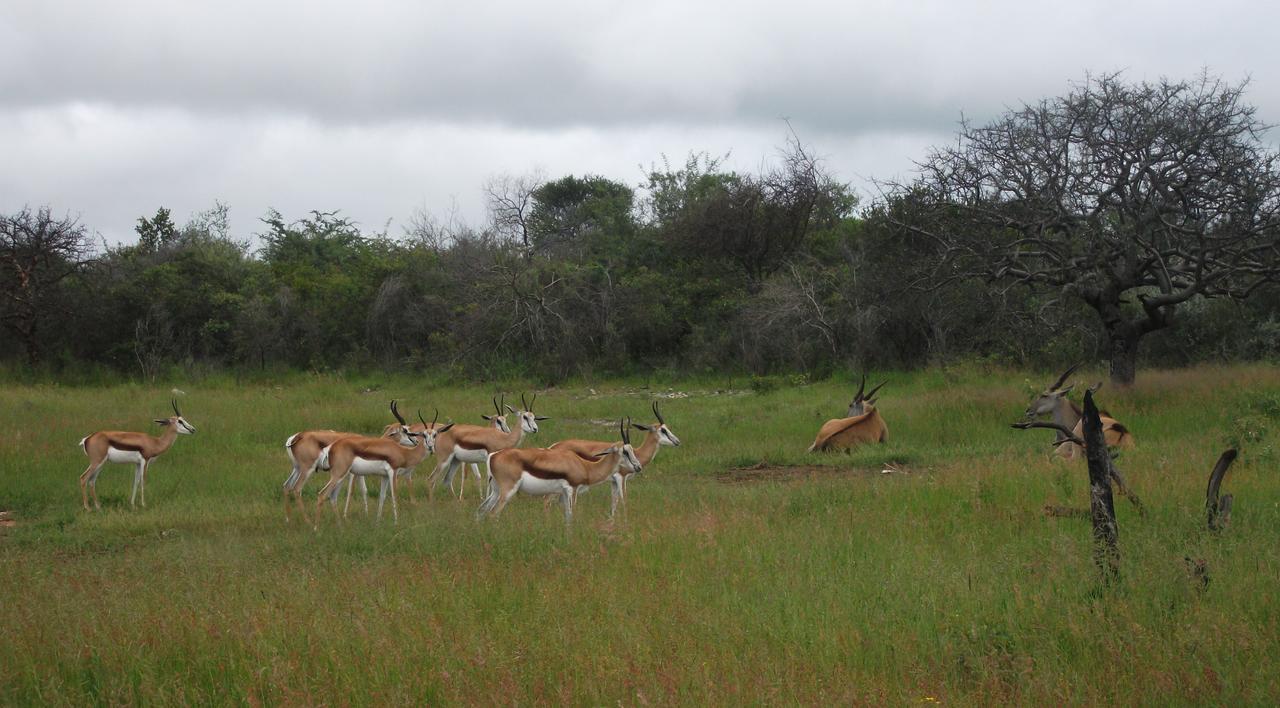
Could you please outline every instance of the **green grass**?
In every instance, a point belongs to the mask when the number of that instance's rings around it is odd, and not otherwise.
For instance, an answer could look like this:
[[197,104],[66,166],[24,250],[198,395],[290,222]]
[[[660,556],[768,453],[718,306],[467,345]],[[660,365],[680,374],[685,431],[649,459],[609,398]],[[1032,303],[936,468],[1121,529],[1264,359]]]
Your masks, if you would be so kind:
[[[470,423],[486,410],[490,389],[427,388],[411,378],[386,379],[377,392],[338,378],[268,383],[184,385],[183,411],[200,433],[180,439],[148,474],[148,509],[129,510],[130,467],[108,466],[99,481],[103,512],[81,512],[77,478],[87,461],[75,442],[96,428],[141,429],[167,409],[168,387],[0,386],[0,508],[16,511],[17,527],[0,530],[0,702],[15,703],[646,703],[1191,703],[1274,704],[1280,700],[1280,491],[1274,450],[1280,431],[1280,370],[1263,365],[1144,373],[1132,391],[1101,390],[1099,401],[1136,433],[1138,445],[1118,462],[1149,511],[1141,518],[1119,497],[1121,580],[1101,587],[1091,560],[1088,520],[1044,517],[1044,504],[1087,505],[1086,468],[1048,459],[1048,431],[1011,431],[1029,398],[1026,373],[961,368],[891,376],[881,402],[891,442],[850,455],[812,456],[804,452],[821,422],[844,410],[851,387],[836,383],[752,389],[749,381],[661,385],[688,396],[663,400],[664,414],[685,445],[666,449],[632,485],[627,519],[609,524],[607,487],[582,496],[571,531],[536,500],[520,498],[495,522],[474,523],[475,500],[402,503],[399,525],[355,515],[344,523],[284,524],[279,487],[289,471],[282,441],[307,426],[378,430],[392,396]],[[634,382],[545,390],[538,397],[539,413],[553,416],[529,445],[609,432],[590,420],[646,415],[652,391]],[[1244,449],[1224,488],[1237,497],[1231,526],[1219,535],[1204,531],[1203,492],[1213,461],[1230,442]],[[727,468],[763,463],[781,466],[829,465],[834,473],[799,472],[794,481],[725,481]],[[1212,582],[1202,590],[1183,564],[1186,556],[1206,560]],[[909,473],[880,475],[886,462],[897,462]]]

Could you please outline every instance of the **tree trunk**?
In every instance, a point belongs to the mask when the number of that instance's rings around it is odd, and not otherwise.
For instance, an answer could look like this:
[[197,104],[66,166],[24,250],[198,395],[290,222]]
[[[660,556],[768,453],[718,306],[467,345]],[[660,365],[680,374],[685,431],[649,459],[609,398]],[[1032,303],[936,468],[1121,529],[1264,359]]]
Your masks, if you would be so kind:
[[1112,384],[1116,386],[1125,387],[1133,384],[1136,377],[1136,357],[1140,335],[1131,331],[1108,332],[1109,345],[1110,379]]

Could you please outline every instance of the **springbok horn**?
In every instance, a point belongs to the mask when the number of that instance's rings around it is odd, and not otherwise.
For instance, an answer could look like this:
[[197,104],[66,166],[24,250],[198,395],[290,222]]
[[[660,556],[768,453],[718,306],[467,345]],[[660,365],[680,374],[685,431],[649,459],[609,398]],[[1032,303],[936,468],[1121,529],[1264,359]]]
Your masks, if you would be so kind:
[[880,388],[884,386],[887,381],[886,381],[876,386],[868,392],[866,394],[865,398],[868,399],[872,398]]
[[536,405],[536,399],[537,393],[535,392],[529,404],[528,411],[532,413],[535,403]]
[[502,406],[505,406],[505,393],[501,393],[500,398],[499,405],[497,409],[498,415],[503,415]]
[[624,422],[624,420],[620,418],[619,422],[620,432],[621,437],[624,444],[629,444],[628,435]]
[[435,425],[438,420],[438,407],[435,408],[435,413],[431,426],[433,429]]
[[862,376],[860,386],[858,391],[854,399],[855,403],[859,401],[864,400],[864,394],[866,378],[865,372]]
[[171,405],[175,413],[179,418],[183,414],[181,414],[176,403],[176,398],[171,398]]
[[398,411],[397,401],[393,399],[390,405],[390,409],[393,414],[401,425],[407,425],[406,422]]
[[426,422],[421,413],[420,407],[417,411],[417,416],[422,424],[427,427],[429,427]]
[[1075,370],[1079,368],[1083,362],[1077,362],[1062,373],[1060,377],[1049,387],[1048,391],[1052,392],[1057,390]]
[[652,404],[652,409],[657,419],[661,425],[665,425],[665,421],[659,411],[658,405],[655,400]]
[[493,397],[491,400],[499,416],[502,415],[502,412],[496,397]]
[[522,409],[527,411],[531,409],[525,399],[525,395],[523,391],[521,394]]

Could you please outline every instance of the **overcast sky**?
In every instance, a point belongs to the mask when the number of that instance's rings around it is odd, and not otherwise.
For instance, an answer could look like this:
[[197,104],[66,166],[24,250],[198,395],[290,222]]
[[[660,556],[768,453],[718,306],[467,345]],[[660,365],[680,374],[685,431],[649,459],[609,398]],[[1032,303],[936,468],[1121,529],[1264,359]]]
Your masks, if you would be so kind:
[[1251,76],[1250,98],[1267,122],[1280,122],[1280,51],[1272,35],[1280,22],[1280,2],[1153,2],[771,1],[504,2],[134,1],[4,0],[0,5],[0,211],[45,204],[74,214],[110,240],[132,239],[135,218],[168,206],[180,221],[220,200],[230,206],[235,235],[248,238],[269,206],[294,219],[312,209],[338,209],[374,230],[391,221],[394,234],[418,208],[442,216],[454,209],[476,226],[484,221],[482,184],[499,173],[598,174],[638,185],[646,166],[666,155],[679,164],[689,152],[732,153],[730,167],[753,171],[787,139],[783,116],[839,177],[866,191],[869,179],[907,175],[929,145],[949,140],[961,114],[981,120],[1019,102],[1062,93],[1086,74],[1123,70],[1129,78],[1192,77],[1204,67],[1233,81]]

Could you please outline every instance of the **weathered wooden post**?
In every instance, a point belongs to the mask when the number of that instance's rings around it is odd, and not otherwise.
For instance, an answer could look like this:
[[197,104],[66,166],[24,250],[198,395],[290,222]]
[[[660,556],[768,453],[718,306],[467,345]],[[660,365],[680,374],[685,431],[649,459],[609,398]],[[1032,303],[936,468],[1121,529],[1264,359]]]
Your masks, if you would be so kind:
[[1103,575],[1104,581],[1108,582],[1118,574],[1119,566],[1118,533],[1111,487],[1113,476],[1112,463],[1104,438],[1099,411],[1093,399],[1093,390],[1088,390],[1084,395],[1083,438],[1085,443],[1090,485],[1090,513],[1093,529],[1095,561]]
[[1206,492],[1206,508],[1208,528],[1212,531],[1219,531],[1229,523],[1230,515],[1233,499],[1232,495],[1226,495],[1219,498],[1220,488],[1228,470],[1235,460],[1238,454],[1237,450],[1233,448],[1223,452],[1210,475]]

